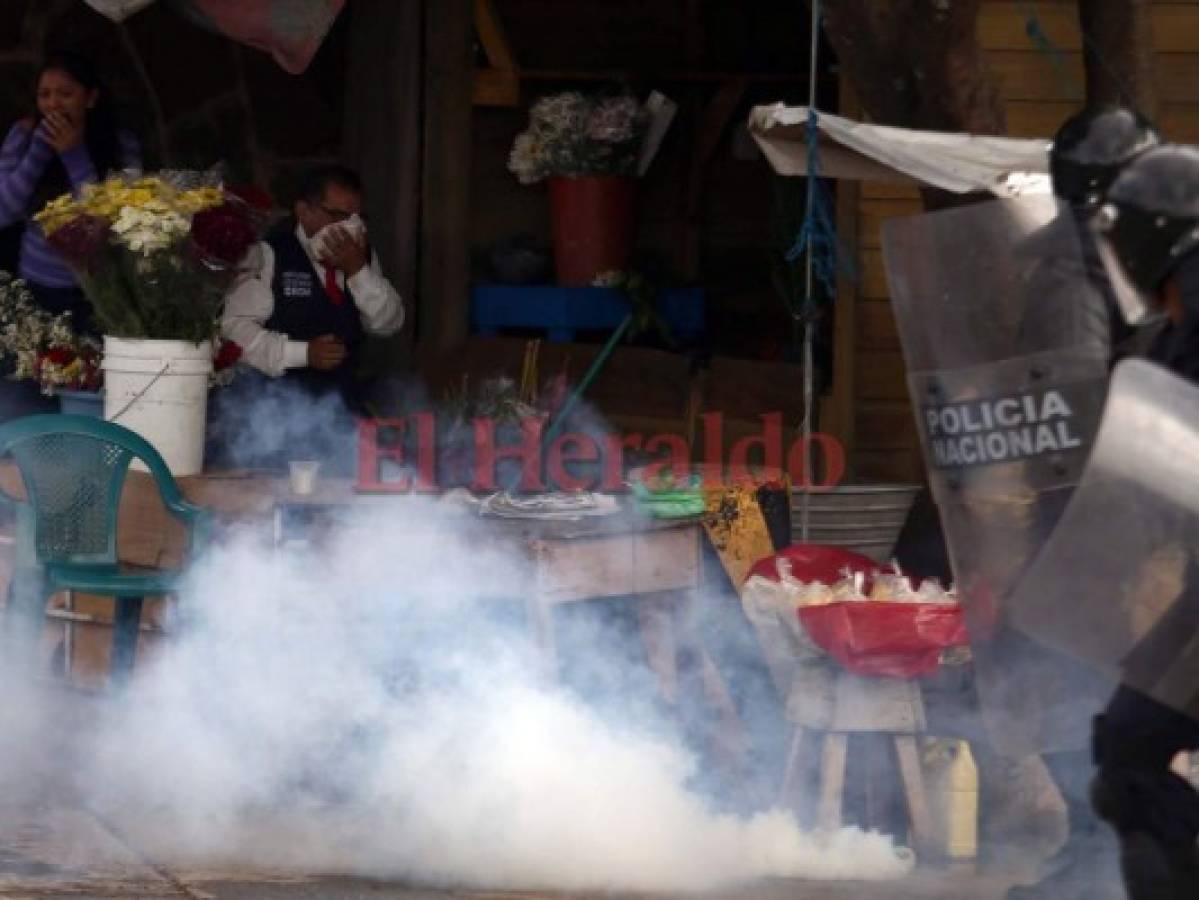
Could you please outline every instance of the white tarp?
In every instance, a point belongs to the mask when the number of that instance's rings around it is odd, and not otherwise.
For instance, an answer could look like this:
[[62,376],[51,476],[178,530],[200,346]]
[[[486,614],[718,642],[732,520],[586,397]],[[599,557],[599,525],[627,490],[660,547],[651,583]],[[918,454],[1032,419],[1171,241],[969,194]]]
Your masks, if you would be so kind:
[[120,22],[150,5],[155,0],[84,0],[85,3],[99,13],[116,22]]
[[[915,130],[861,123],[819,111],[817,119],[819,131],[820,175],[833,178],[918,184],[957,193],[989,192],[999,196],[1052,192],[1047,168],[1050,139],[1022,139]],[[808,107],[789,107],[780,103],[752,108],[747,128],[777,173],[792,176],[806,175]]]
[[[170,7],[193,23],[243,44],[268,52],[284,70],[292,74],[300,74],[306,70],[344,7],[346,0],[167,0]],[[92,9],[118,23],[151,5],[156,0],[82,0]]]

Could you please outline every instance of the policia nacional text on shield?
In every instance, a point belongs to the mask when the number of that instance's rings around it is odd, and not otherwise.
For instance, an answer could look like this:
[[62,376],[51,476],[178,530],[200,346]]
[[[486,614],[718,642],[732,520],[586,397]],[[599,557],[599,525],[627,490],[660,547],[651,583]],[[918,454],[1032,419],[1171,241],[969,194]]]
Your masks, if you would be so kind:
[[1006,606],[1011,593],[1051,533],[1087,461],[1098,427],[1108,383],[1108,347],[1094,337],[1093,320],[1076,316],[1076,311],[1096,309],[1076,230],[1051,196],[993,201],[886,222],[882,236],[888,279],[925,460],[970,634],[981,706],[995,745],[1015,755],[1085,747],[1090,734],[1090,713],[1110,697],[1112,682],[1012,630]]
[[947,469],[1014,461],[1039,456],[1079,450],[1084,447],[1084,440],[1075,421],[1075,409],[1087,406],[1087,386],[1074,389],[1065,386],[1041,391],[1031,391],[987,400],[923,407],[922,418],[934,466]]

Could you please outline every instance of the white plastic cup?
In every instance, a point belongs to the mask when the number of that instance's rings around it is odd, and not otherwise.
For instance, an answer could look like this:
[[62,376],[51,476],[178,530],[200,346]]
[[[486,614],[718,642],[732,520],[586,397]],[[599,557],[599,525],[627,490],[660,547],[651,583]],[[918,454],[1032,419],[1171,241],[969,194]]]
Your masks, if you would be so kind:
[[319,461],[303,460],[289,462],[291,490],[295,495],[309,495],[314,492],[316,480],[320,465]]

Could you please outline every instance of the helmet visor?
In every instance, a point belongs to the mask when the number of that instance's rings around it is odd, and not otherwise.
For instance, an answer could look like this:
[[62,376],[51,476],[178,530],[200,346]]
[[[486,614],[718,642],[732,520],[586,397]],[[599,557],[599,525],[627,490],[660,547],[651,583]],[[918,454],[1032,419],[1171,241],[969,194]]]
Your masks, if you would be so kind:
[[1113,217],[1118,214],[1114,208],[1108,205],[1101,208],[1091,220],[1091,228],[1094,234],[1099,256],[1109,280],[1123,319],[1130,326],[1137,327],[1150,324],[1162,318],[1165,314],[1164,306],[1155,294],[1139,286],[1121,259],[1113,241]]

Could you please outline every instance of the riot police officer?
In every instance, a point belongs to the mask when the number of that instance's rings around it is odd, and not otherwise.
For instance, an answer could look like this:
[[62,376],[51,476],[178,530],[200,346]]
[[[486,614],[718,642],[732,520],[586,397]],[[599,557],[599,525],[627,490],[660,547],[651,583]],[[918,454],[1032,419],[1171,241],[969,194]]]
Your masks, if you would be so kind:
[[[1063,202],[1060,214],[1021,248],[1019,255],[1028,261],[1027,304],[1017,338],[1018,353],[1024,355],[1063,346],[1091,346],[1113,366],[1122,358],[1144,353],[1155,329],[1152,324],[1141,326],[1125,322],[1092,233],[1091,222],[1109,187],[1125,165],[1162,142],[1157,132],[1144,116],[1121,106],[1087,109],[1069,119],[1057,130],[1050,153],[1050,170],[1055,195]],[[1082,731],[1046,742],[1040,754],[1065,802],[1069,837],[1049,866],[1051,874],[1034,885],[1012,888],[1007,900],[1074,897],[1093,893],[1097,874],[1105,870],[1114,875],[1104,858],[1114,849],[1090,807],[1088,786],[1091,772],[1089,754]],[[1062,657],[1055,663],[1055,678],[1073,683],[1079,695],[1096,699],[1109,689],[1082,666]],[[1025,646],[1027,639],[1008,631],[999,645],[1016,666],[1045,651]],[[1069,495],[1064,491],[1055,503],[1047,503],[1046,518],[1056,518]]]
[[[1020,251],[1036,265],[1029,281],[1030,302],[1018,337],[1023,350],[1034,351],[1061,344],[1063,334],[1073,333],[1075,342],[1092,342],[1115,361],[1145,350],[1149,329],[1130,326],[1121,316],[1090,230],[1090,221],[1110,184],[1125,164],[1162,141],[1151,123],[1137,112],[1117,105],[1083,110],[1065,121],[1056,133],[1050,150],[1049,165],[1054,194],[1064,203],[1062,213]],[[1052,249],[1063,245],[1058,232],[1066,228],[1076,233],[1081,256],[1055,254]],[[1081,263],[1081,272],[1071,271]]]
[[[1130,657],[1126,681],[1095,723],[1094,750],[1098,773],[1092,793],[1096,809],[1114,827],[1120,838],[1125,881],[1131,897],[1176,900],[1199,897],[1199,796],[1187,780],[1171,771],[1171,762],[1179,752],[1199,749],[1199,720],[1142,693],[1156,683],[1137,672],[1138,660],[1162,667],[1176,651],[1177,642],[1194,640],[1199,622],[1199,570],[1192,555],[1185,571],[1182,593],[1153,632]],[[1129,165],[1114,182],[1096,216],[1098,249],[1113,284],[1126,321],[1134,325],[1162,317],[1166,323],[1149,352],[1149,358],[1191,381],[1199,382],[1199,149],[1168,145],[1149,152]]]

